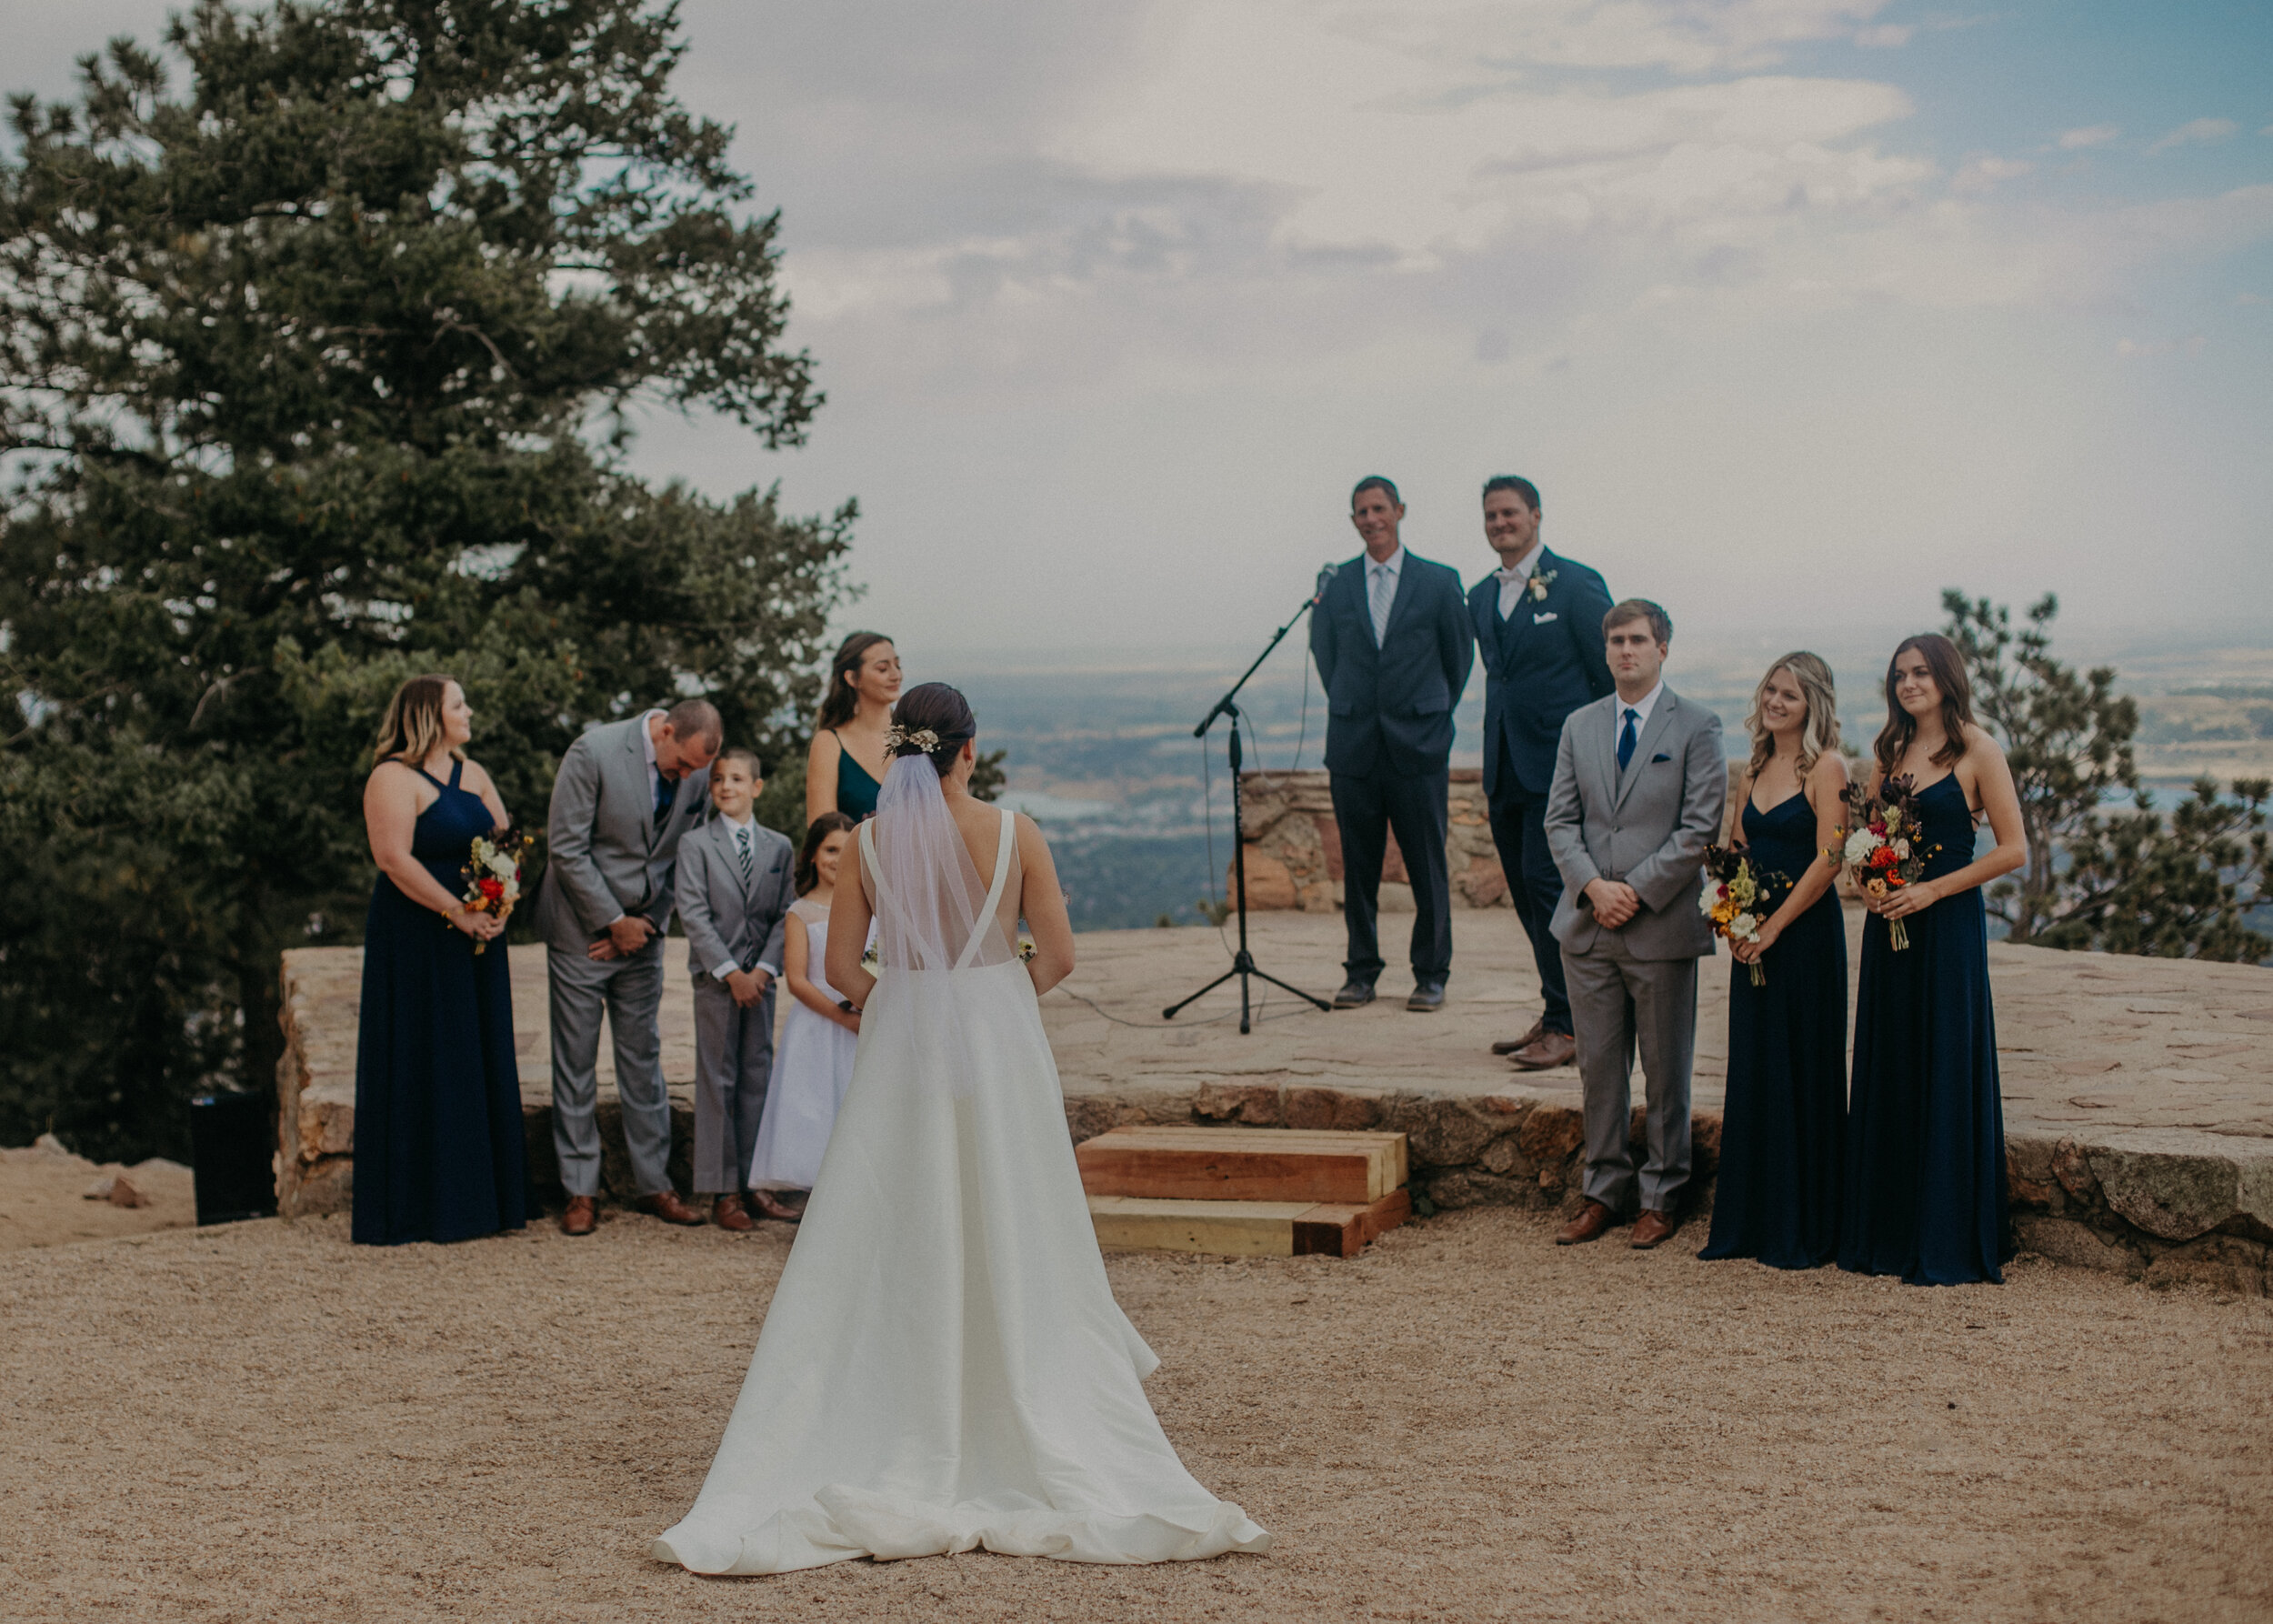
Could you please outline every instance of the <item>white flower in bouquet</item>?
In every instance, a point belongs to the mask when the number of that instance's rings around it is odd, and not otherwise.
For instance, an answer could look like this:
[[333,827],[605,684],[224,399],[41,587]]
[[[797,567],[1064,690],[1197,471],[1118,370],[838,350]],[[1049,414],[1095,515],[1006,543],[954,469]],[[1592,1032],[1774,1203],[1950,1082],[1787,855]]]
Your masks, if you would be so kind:
[[1903,838],[1897,838],[1891,842],[1891,848],[1898,859],[1907,860],[1911,855],[1910,842]]
[[1863,863],[1877,847],[1879,838],[1867,827],[1860,827],[1847,835],[1843,850],[1845,864],[1852,865]]
[[1711,880],[1700,891],[1699,905],[1700,912],[1708,917],[1713,917],[1727,899],[1727,887],[1722,881]]
[[1756,915],[1747,912],[1737,914],[1728,924],[1728,935],[1735,939],[1748,941],[1757,937],[1760,921]]
[[504,851],[493,849],[486,860],[486,866],[491,873],[501,878],[512,880],[518,872],[519,863],[516,857]]

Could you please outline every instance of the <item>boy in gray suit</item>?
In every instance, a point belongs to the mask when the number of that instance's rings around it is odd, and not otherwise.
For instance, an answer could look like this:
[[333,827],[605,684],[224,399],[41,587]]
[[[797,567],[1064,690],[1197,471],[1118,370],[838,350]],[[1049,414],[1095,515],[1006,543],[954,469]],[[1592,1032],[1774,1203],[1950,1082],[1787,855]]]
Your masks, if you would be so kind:
[[767,1094],[773,1054],[776,994],[783,956],[784,922],[796,896],[792,847],[784,835],[756,824],[751,810],[763,784],[761,765],[754,752],[737,747],[720,753],[708,780],[715,816],[686,837],[680,847],[674,893],[688,941],[696,1037],[696,1072],[693,1185],[697,1198],[713,1197],[713,1221],[730,1230],[746,1231],[755,1226],[742,1200]]
[[[1544,822],[1547,839],[1566,888],[1550,923],[1566,970],[1582,1082],[1587,1158],[1581,1210],[1556,1237],[1565,1246],[1597,1238],[1639,1199],[1632,1246],[1653,1248],[1678,1228],[1677,1204],[1691,1167],[1690,1088],[1698,958],[1714,952],[1714,936],[1697,907],[1703,850],[1718,834],[1727,789],[1719,719],[1704,707],[1684,702],[1660,680],[1672,631],[1668,616],[1656,603],[1631,598],[1614,606],[1603,618],[1605,645],[1615,692],[1570,714],[1563,727]],[[1646,1161],[1637,1177],[1629,1144],[1630,1073],[1637,1045],[1647,1075]]]

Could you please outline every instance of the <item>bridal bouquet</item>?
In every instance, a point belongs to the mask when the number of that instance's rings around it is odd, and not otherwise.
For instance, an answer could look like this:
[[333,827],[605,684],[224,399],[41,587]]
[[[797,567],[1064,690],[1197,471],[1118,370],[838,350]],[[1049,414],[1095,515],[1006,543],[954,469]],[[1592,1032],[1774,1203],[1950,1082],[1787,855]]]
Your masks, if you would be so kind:
[[[501,923],[509,917],[521,895],[522,861],[534,843],[534,837],[512,827],[473,838],[469,859],[460,872],[466,884],[461,900],[469,911],[493,913]],[[476,939],[473,950],[477,957],[486,950],[486,943]]]
[[[1851,784],[1845,794],[1847,822],[1842,833],[1842,846],[1833,855],[1865,895],[1879,900],[1917,881],[1928,861],[1940,847],[1926,846],[1912,781],[1907,775],[1885,778],[1876,792],[1861,782]],[[1903,919],[1888,919],[1890,947],[1902,951],[1910,944]]]
[[[1708,845],[1704,855],[1705,881],[1699,898],[1699,910],[1710,920],[1715,933],[1735,943],[1757,941],[1760,927],[1772,911],[1770,891],[1779,886],[1788,891],[1791,882],[1780,873],[1761,876],[1753,869],[1748,857],[1739,849]],[[1765,985],[1764,967],[1757,960],[1749,966],[1751,985]]]

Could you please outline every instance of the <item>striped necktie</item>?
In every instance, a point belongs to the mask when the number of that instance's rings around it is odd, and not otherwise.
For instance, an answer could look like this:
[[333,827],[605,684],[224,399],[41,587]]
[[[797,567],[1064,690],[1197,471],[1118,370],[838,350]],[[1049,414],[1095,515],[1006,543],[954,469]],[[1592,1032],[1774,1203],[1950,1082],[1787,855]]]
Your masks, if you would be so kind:
[[1369,603],[1370,616],[1377,647],[1385,641],[1396,589],[1396,577],[1384,566],[1377,564],[1369,566]]
[[746,827],[736,828],[736,851],[742,881],[746,888],[752,876],[753,857],[749,829]]

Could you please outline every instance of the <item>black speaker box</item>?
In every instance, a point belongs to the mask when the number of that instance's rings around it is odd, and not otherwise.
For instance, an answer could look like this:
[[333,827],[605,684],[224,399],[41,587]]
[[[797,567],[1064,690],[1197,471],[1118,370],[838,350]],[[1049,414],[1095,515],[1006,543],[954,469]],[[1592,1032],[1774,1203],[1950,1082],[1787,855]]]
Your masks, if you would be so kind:
[[197,1223],[201,1226],[275,1215],[276,1204],[273,1165],[275,1102],[264,1093],[218,1093],[192,1099],[190,1107],[190,1132],[194,1168]]

